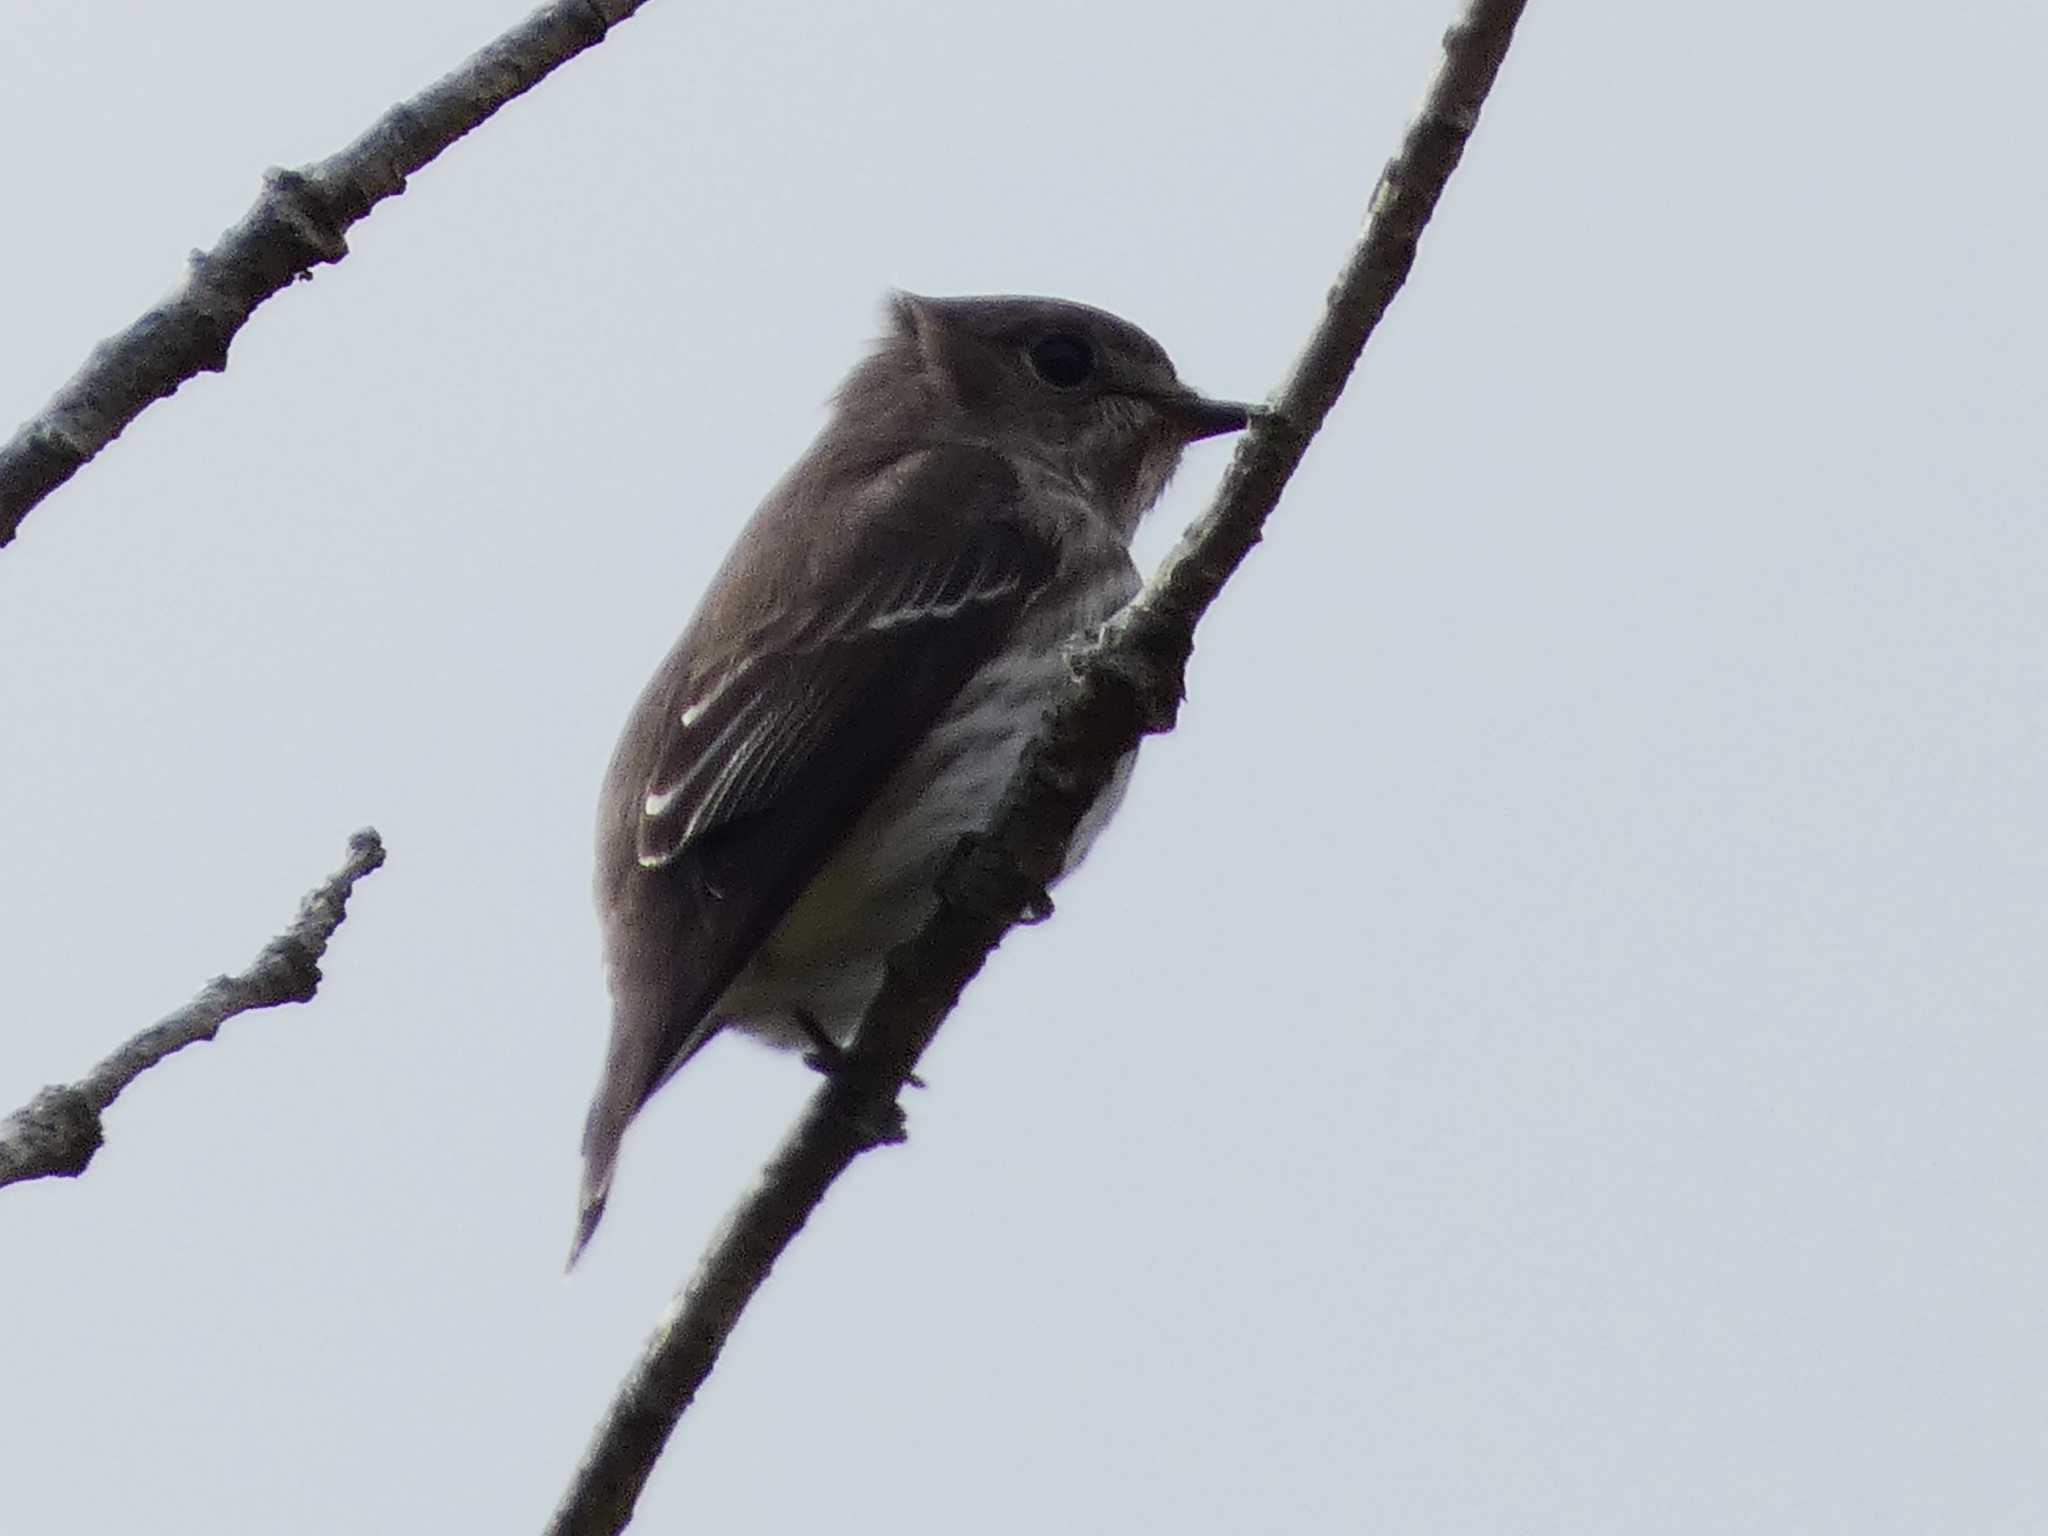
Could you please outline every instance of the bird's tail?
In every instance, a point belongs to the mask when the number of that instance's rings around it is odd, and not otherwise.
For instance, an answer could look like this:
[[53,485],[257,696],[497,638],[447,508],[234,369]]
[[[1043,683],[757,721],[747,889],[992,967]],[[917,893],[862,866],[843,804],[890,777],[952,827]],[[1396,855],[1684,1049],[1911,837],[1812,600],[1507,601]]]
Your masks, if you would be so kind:
[[608,1081],[591,1107],[583,1138],[583,1166],[577,1226],[564,1271],[572,1270],[593,1235],[603,1215],[626,1122],[638,1104],[638,1098],[628,1099],[616,1093],[616,1085]]
[[[649,1097],[717,1032],[718,1023],[702,1018],[707,1001],[700,993],[687,999],[687,1008],[670,1013],[666,988],[648,987],[619,999],[602,1076],[587,1117],[582,1142],[583,1168],[579,1216],[567,1266],[573,1268],[602,1218],[626,1128]],[[681,1026],[670,1026],[671,1016],[684,1020]]]
[[565,1267],[565,1272],[573,1269],[596,1229],[605,1209],[607,1193],[602,1187],[593,1189],[586,1178],[575,1234]]

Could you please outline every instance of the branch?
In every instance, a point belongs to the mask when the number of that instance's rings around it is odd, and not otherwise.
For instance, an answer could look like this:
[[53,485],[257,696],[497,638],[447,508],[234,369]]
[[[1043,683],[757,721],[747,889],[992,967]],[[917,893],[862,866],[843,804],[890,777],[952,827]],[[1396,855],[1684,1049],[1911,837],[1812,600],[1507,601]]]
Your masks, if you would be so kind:
[[1324,314],[1275,399],[1242,441],[1214,500],[1132,604],[1074,657],[1074,678],[1045,724],[988,834],[964,845],[941,882],[939,910],[917,937],[891,954],[886,980],[846,1060],[817,1092],[750,1193],[736,1206],[626,1378],[547,1530],[550,1536],[597,1536],[622,1530],[667,1438],[708,1376],[740,1313],[834,1180],[863,1150],[901,1138],[897,1093],[969,980],[1056,874],[1075,826],[1140,737],[1172,726],[1196,623],[1260,536],[1262,525],[1412,265],[1419,237],[1460,157],[1505,54],[1524,0],[1473,0],[1444,38],[1444,60],[1398,153],[1381,174],[1363,231],[1330,293]]
[[190,1002],[127,1042],[76,1084],[45,1087],[29,1103],[0,1122],[0,1186],[39,1178],[82,1174],[102,1142],[100,1115],[138,1075],[189,1044],[212,1040],[225,1020],[244,1012],[312,999],[322,978],[318,964],[344,916],[355,883],[382,865],[386,854],[377,832],[366,828],[351,836],[347,863],[303,899],[291,927],[267,944],[244,973],[215,978]]
[[194,252],[178,288],[126,329],[96,346],[80,370],[0,448],[0,548],[9,543],[30,511],[116,437],[147,407],[203,371],[224,371],[228,346],[258,305],[320,264],[338,262],[347,254],[345,233],[378,203],[405,190],[406,179],[482,122],[635,13],[646,0],[558,0],[543,7],[414,97],[394,107],[339,153],[297,170],[270,169],[255,205],[210,251]]

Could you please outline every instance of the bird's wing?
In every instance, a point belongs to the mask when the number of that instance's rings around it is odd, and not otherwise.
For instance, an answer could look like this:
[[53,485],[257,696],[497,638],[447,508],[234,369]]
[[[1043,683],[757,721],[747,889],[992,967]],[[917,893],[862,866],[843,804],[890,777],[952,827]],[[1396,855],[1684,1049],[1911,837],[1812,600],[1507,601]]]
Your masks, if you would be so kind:
[[706,678],[702,688],[668,717],[636,831],[637,861],[649,870],[677,865],[721,830],[796,799],[816,800],[827,787],[803,782],[821,773],[820,748],[830,741],[828,777],[843,781],[853,761],[892,768],[990,651],[1051,571],[1052,552],[1015,523],[979,519],[935,533],[875,526],[849,563],[863,574],[832,609]]
[[[792,550],[789,558],[813,562],[800,586],[756,563],[764,622],[730,644],[693,644],[695,625],[643,697],[620,751],[638,805],[615,807],[602,830],[600,900],[614,1008],[611,1050],[585,1132],[585,1230],[595,1225],[623,1129],[648,1095],[707,1040],[718,1025],[706,1013],[958,690],[994,651],[1056,567],[1056,552],[1017,517],[1018,483],[1007,463],[987,450],[948,446],[924,452],[837,549]],[[821,610],[811,594],[838,594]]]

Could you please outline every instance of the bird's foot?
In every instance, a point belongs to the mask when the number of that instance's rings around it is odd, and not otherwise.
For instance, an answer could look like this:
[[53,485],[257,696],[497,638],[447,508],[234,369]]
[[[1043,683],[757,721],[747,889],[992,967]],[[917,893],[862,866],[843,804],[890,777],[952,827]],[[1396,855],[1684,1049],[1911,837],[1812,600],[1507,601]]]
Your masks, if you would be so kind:
[[1052,915],[1054,908],[1048,888],[1029,879],[1019,870],[1015,859],[984,833],[963,834],[938,877],[937,890],[943,901],[977,910],[998,910],[1015,901],[1022,909],[1016,921],[1025,925],[1041,923]]
[[813,1048],[801,1058],[807,1066],[825,1076],[835,1076],[844,1069],[848,1051],[828,1032],[817,1018],[805,1008],[792,1009],[792,1018]]
[[[813,1048],[801,1057],[806,1066],[826,1077],[835,1077],[845,1069],[849,1054],[848,1048],[840,1044],[808,1010],[794,1009],[792,1013],[794,1020]],[[913,1072],[904,1079],[906,1086],[922,1089],[927,1085]]]

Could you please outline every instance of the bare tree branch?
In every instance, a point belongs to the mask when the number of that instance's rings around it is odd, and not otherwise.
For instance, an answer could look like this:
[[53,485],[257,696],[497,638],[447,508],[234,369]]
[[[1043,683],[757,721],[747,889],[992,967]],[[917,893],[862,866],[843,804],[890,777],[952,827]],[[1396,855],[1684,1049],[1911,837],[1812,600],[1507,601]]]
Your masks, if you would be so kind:
[[1074,680],[1047,721],[988,834],[960,850],[942,884],[940,910],[918,936],[891,954],[887,980],[847,1059],[813,1098],[751,1192],[737,1205],[627,1376],[548,1528],[550,1536],[597,1536],[622,1530],[664,1444],[713,1366],[741,1311],[837,1176],[865,1149],[902,1138],[896,1094],[958,997],[1008,929],[1025,918],[1058,869],[1075,826],[1142,735],[1172,727],[1197,621],[1245,556],[1413,262],[1418,239],[1465,147],[1506,52],[1524,0],[1473,0],[1444,39],[1444,60],[1399,151],[1382,173],[1361,235],[1329,296],[1325,313],[1267,412],[1243,439],[1216,497],[1133,603],[1074,659]]
[[148,406],[203,371],[224,371],[230,343],[259,304],[323,263],[339,262],[347,253],[346,232],[383,200],[404,191],[408,176],[637,11],[646,0],[560,0],[544,6],[432,85],[389,111],[340,153],[296,170],[270,170],[254,207],[209,250],[193,253],[179,287],[125,330],[97,345],[79,371],[0,448],[0,548],[8,544],[29,512],[110,442]]
[[225,1020],[244,1012],[312,999],[322,978],[318,964],[345,915],[347,902],[357,881],[384,864],[385,851],[377,832],[366,828],[351,836],[347,863],[305,897],[290,928],[268,943],[244,973],[215,978],[190,1002],[128,1041],[77,1083],[45,1087],[29,1103],[0,1122],[0,1186],[43,1177],[82,1174],[102,1142],[100,1115],[138,1075],[189,1044],[212,1040]]

